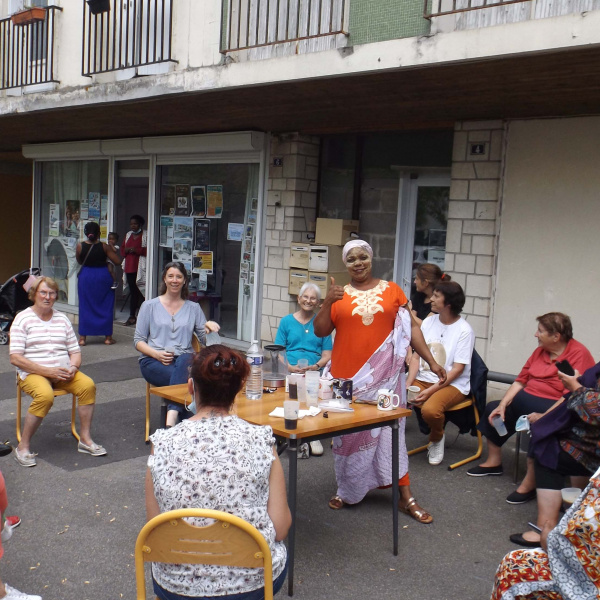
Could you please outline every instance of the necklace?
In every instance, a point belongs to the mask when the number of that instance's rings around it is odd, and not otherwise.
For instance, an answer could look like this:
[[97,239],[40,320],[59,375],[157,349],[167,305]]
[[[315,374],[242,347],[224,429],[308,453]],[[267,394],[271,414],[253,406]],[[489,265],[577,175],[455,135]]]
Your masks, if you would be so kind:
[[309,327],[310,323],[314,320],[315,316],[314,314],[309,320],[307,323],[303,324],[301,324],[304,329],[305,334],[306,333],[309,333]]

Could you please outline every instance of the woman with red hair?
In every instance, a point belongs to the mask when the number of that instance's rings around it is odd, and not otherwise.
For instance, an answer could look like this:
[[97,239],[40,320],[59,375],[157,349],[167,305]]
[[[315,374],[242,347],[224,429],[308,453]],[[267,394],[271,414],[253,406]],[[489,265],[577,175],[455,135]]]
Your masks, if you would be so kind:
[[[146,503],[148,520],[162,512],[183,508],[204,508],[224,511],[245,519],[262,533],[270,547],[273,561],[274,594],[280,589],[286,576],[286,549],[283,543],[291,524],[291,515],[287,502],[283,470],[276,451],[271,427],[251,425],[231,413],[234,402],[249,373],[249,366],[241,353],[221,345],[212,345],[201,350],[193,359],[188,387],[196,406],[196,414],[173,428],[158,431],[151,436],[153,451],[149,458],[146,482]],[[207,565],[175,565],[155,563],[152,569],[155,593],[160,600],[198,600],[217,596],[223,600],[257,600],[264,597],[264,578],[260,569]],[[207,519],[195,519],[193,525],[204,526],[208,524]]]

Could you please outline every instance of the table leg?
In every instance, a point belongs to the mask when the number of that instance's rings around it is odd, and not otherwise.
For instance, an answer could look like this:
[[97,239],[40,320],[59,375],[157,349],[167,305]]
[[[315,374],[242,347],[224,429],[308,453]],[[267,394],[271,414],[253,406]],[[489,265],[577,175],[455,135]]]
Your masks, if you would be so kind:
[[289,444],[287,449],[289,461],[288,486],[288,498],[292,519],[292,523],[288,535],[288,572],[287,576],[288,582],[288,595],[293,597],[294,569],[295,541],[296,509],[297,481],[297,457],[298,439],[289,439]]
[[398,485],[399,477],[399,423],[397,419],[392,425],[392,488],[393,532],[393,552],[394,556],[398,556],[398,526],[399,528],[398,515],[399,489]]

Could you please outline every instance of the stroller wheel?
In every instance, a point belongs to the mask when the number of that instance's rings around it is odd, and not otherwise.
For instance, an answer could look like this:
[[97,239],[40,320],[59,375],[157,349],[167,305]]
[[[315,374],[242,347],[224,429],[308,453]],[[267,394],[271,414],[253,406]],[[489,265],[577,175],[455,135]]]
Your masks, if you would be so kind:
[[5,345],[8,343],[9,339],[9,335],[7,332],[1,331],[0,332],[0,345]]

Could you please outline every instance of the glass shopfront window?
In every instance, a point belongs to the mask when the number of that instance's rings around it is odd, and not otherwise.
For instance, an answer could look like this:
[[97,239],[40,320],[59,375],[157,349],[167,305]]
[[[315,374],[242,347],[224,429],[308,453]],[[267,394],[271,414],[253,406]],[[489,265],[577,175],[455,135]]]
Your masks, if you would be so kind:
[[173,260],[181,261],[191,275],[190,299],[199,302],[207,318],[217,321],[221,326],[220,334],[224,337],[245,341],[251,341],[253,287],[255,286],[259,164],[193,164],[158,166],[157,191],[159,195],[160,214],[157,270],[159,278],[165,264]]
[[75,254],[77,243],[83,238],[83,228],[88,221],[96,221],[100,224],[102,240],[106,241],[108,218],[108,179],[109,165],[108,160],[90,160],[86,161],[56,161],[39,163],[41,174],[41,218],[40,227],[41,237],[39,263],[43,274],[54,278],[59,286],[58,302],[78,306],[77,289],[77,276],[78,270]]

